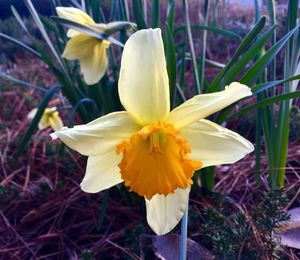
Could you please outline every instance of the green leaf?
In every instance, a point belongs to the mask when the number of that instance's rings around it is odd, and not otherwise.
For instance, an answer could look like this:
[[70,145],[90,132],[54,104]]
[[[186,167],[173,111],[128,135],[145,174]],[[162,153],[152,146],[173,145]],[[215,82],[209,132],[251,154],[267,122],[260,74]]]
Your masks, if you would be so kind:
[[30,35],[30,33],[27,28],[21,17],[17,11],[14,6],[11,6],[11,10],[14,16],[24,31],[29,35]]
[[19,46],[28,51],[32,54],[39,58],[41,58],[41,55],[36,51],[27,45],[20,41],[5,34],[1,33],[0,32],[0,37],[1,37]]
[[45,93],[45,92],[49,91],[47,89],[40,86],[35,85],[31,83],[20,80],[17,79],[11,76],[4,73],[0,72],[0,77],[1,77],[14,82],[21,85],[29,88],[33,88]]
[[50,17],[56,22],[57,22],[69,28],[73,29],[77,31],[91,36],[101,40],[106,40],[117,45],[121,47],[124,47],[124,45],[120,42],[112,37],[109,36],[103,32],[103,33],[100,32],[87,26],[81,24],[65,19],[55,16]]
[[32,42],[32,43],[35,48],[39,53],[41,55],[41,59],[51,68],[51,66],[56,68],[56,67],[46,52],[45,48],[37,41],[29,31],[19,14],[16,9],[12,6],[11,5],[11,9],[14,16],[22,28],[26,33]]
[[255,175],[256,185],[258,186],[261,182],[260,178],[261,160],[262,149],[261,148],[261,139],[262,139],[261,135],[261,131],[262,129],[260,117],[258,112],[257,110],[256,116],[255,135]]
[[[279,111],[277,127],[276,132],[275,155],[276,159],[275,163],[275,171],[271,174],[272,180],[272,188],[282,188],[284,184],[285,172],[288,150],[289,133],[290,117],[290,101],[286,100],[281,102]],[[296,69],[293,65],[293,61],[295,57],[299,51],[293,48],[295,38],[291,37],[285,49],[284,64],[284,77],[290,77],[294,74]],[[290,33],[296,30],[299,34],[299,26],[296,27],[297,22],[298,4],[298,0],[293,1],[289,1],[288,7],[287,20],[287,31]],[[285,82],[283,88],[282,94],[288,93],[288,94],[292,92],[291,82]]]
[[252,41],[254,41],[259,33],[261,32],[265,25],[266,21],[266,17],[264,16],[262,16],[252,29],[252,30],[248,32],[248,33],[245,37],[236,51],[233,55],[229,63],[231,64],[235,63],[235,62],[241,54],[245,51]]
[[125,21],[129,21],[129,12],[127,0],[121,0],[119,3],[119,9],[120,15],[120,19]]
[[253,94],[257,94],[261,92],[277,85],[282,84],[286,82],[287,82],[300,79],[300,74],[296,75],[287,79],[273,81],[271,82],[267,82],[259,84],[251,88],[251,90]]
[[61,66],[62,70],[65,70],[62,60],[60,56],[57,52],[54,46],[51,41],[49,36],[44,27],[39,17],[35,8],[31,1],[32,0],[25,0],[25,3],[31,15],[34,20],[44,39],[48,45],[50,49],[60,66]]
[[300,97],[300,90],[297,91],[288,93],[275,96],[275,97],[268,98],[258,102],[245,108],[244,108],[230,116],[228,119],[232,119],[234,117],[238,117],[244,115],[244,114],[262,107],[273,104],[277,102],[283,101],[295,98]]
[[110,1],[112,2],[111,5],[110,10],[109,21],[112,21],[116,19],[116,15],[117,3],[119,1],[115,0]]
[[[267,0],[267,7],[270,19],[270,23],[271,25],[275,25],[276,23],[276,13],[275,0]],[[274,59],[272,63],[269,65],[269,69],[268,73],[270,78],[270,80],[274,81],[276,78],[276,60]],[[271,40],[271,45],[273,46],[276,42],[276,29],[273,33]],[[274,91],[273,94],[274,95],[275,95]]]
[[[204,30],[202,33],[202,48],[199,65],[199,79],[202,90],[204,90],[204,83],[205,77],[204,79],[205,63],[206,53],[207,35],[207,30]],[[204,9],[204,26],[206,26],[208,25],[208,21],[209,11],[210,0],[205,0]]]
[[240,60],[239,60],[227,71],[225,77],[224,75],[224,80],[223,84],[226,85],[229,83],[238,76],[241,71],[245,68],[246,64],[250,61],[260,53],[263,47],[270,38],[271,38],[276,27],[272,26],[267,32],[260,36],[256,42],[244,53]]
[[95,0],[91,1],[91,6],[92,16],[94,20],[94,21],[99,22],[100,22],[100,7],[99,9],[100,4],[100,0]]
[[290,38],[299,28],[300,27],[296,27],[288,33],[282,38],[271,48],[247,71],[240,81],[242,83],[248,85],[252,85],[270,62],[271,62],[278,53],[284,46]]
[[225,67],[225,64],[221,63],[218,62],[213,60],[207,59],[205,59],[205,63],[211,66],[212,67],[221,68],[221,69]]
[[221,81],[223,77],[226,73],[236,62],[241,54],[246,51],[251,42],[255,40],[258,35],[264,27],[266,22],[266,17],[262,16],[252,29],[248,33],[242,41],[240,45],[230,60],[226,65],[225,68],[220,71],[211,83],[209,87],[208,92],[212,92],[219,91],[224,87]]
[[[206,25],[198,25],[192,24],[191,27],[194,30],[205,30],[210,31],[217,34],[225,36],[225,37],[241,39],[240,35],[237,34],[231,31],[227,30],[212,26]],[[182,31],[186,29],[186,26],[184,25],[180,25],[179,27],[178,25],[174,31],[174,34],[175,36]]]
[[144,15],[143,13],[142,4],[140,0],[133,0],[133,5],[132,3],[133,10],[133,14],[137,24],[137,26],[139,30],[143,29],[147,29],[147,25],[145,21]]
[[[283,83],[286,82],[300,79],[300,74],[299,74],[287,79],[279,80],[271,82],[267,82],[259,84],[251,88],[251,90],[253,94],[257,94],[261,93],[266,90],[275,86]],[[232,111],[234,104],[222,110],[222,111],[218,116],[217,121],[220,125],[221,124],[227,119]],[[264,99],[266,98],[265,96]],[[231,115],[230,118],[232,117]]]
[[107,211],[107,204],[109,196],[109,189],[108,189],[103,192],[103,193],[101,205],[100,209],[99,207],[99,212],[97,224],[96,228],[98,232],[102,229],[105,218]]
[[167,64],[167,70],[169,79],[170,95],[170,103],[173,108],[175,100],[176,92],[176,57],[174,44],[172,36],[172,34],[169,28],[168,23],[166,23],[165,38],[165,52]]
[[151,27],[154,28],[159,28],[160,22],[160,5],[159,0],[152,0],[152,4],[151,17]]
[[178,96],[182,98],[182,100],[176,104],[180,104],[185,101],[186,101],[186,98],[184,94],[185,81],[186,63],[186,53],[187,45],[186,38],[187,38],[186,34],[184,34],[183,39],[183,47],[181,51],[180,58],[180,62],[179,60],[178,66],[180,66],[180,69],[179,82],[176,86],[177,91],[180,95]]
[[69,113],[67,123],[68,121],[68,127],[70,128],[74,126],[74,121],[77,111],[81,104],[82,105],[84,103],[91,103],[95,105],[95,106],[97,105],[93,99],[89,98],[84,98],[80,100],[73,106],[73,107],[71,112]]
[[193,38],[192,35],[191,25],[190,23],[188,7],[188,2],[187,0],[183,0],[184,12],[185,19],[186,25],[187,34],[190,47],[190,50],[192,59],[193,71],[196,84],[196,93],[199,94],[200,94],[201,90],[200,82],[198,73],[198,69],[195,51]]
[[[213,60],[207,59],[205,59],[205,62],[206,64],[211,66],[212,67],[221,68],[221,69],[225,67],[225,64],[221,63],[218,62]],[[192,59],[190,53],[186,53],[185,56],[185,60],[188,61],[192,61]],[[182,63],[182,59],[181,59],[177,62],[177,66],[178,66]],[[197,59],[198,62],[201,59]]]
[[167,20],[168,26],[170,31],[173,32],[174,23],[175,9],[175,0],[169,0],[167,12]]
[[[63,95],[65,95],[68,100],[73,106],[83,97],[78,89],[76,89],[73,79],[74,76],[69,69],[67,63],[64,63],[66,68],[61,70],[52,60],[51,56],[49,56],[49,52],[45,49],[43,45],[39,43],[29,31],[18,13],[14,7],[11,7],[12,11],[15,17],[28,36],[31,40],[34,47],[40,54],[42,59],[49,67],[49,68],[55,76],[59,82],[63,85],[62,90]],[[84,106],[80,106],[78,109],[79,115],[83,122],[87,122],[91,120],[91,119]],[[80,80],[78,84],[80,86]]]

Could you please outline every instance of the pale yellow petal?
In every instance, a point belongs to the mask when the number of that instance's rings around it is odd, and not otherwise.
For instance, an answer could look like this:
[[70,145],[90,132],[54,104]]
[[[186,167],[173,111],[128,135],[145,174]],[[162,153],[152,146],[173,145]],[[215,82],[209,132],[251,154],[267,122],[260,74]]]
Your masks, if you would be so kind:
[[133,34],[128,40],[125,45],[122,57],[119,84],[119,93],[121,101],[126,110],[141,124],[145,125],[157,120],[162,119],[168,114],[170,108],[169,99],[169,95],[168,74],[167,74],[165,57],[162,39],[160,29],[149,29],[147,30],[141,30]]
[[35,108],[33,109],[28,113],[27,118],[29,119],[33,119],[36,114],[38,110],[38,108]]
[[[95,23],[93,19],[87,14],[81,10],[77,8],[69,7],[56,7],[56,11],[59,17],[75,22],[81,24],[93,24]],[[71,29],[69,29],[67,35],[69,37],[73,37],[79,34],[80,33],[75,30]]]
[[40,119],[38,126],[39,129],[42,130],[47,128],[51,126],[50,125],[49,117],[51,113],[56,110],[56,107],[51,107],[53,108],[46,108],[43,113],[42,117]]
[[201,120],[193,123],[186,127],[182,128],[180,132],[182,136],[187,139],[192,151],[191,154],[191,158],[194,160],[199,160],[203,163],[203,167],[215,165],[226,164],[233,163],[241,159],[246,155],[250,153],[254,150],[253,144],[238,134],[228,129],[222,127],[206,119]]
[[56,131],[62,128],[63,127],[63,123],[60,117],[58,112],[57,111],[52,113],[49,116],[49,123],[52,128],[52,129]]
[[80,32],[79,32],[73,29],[68,29],[67,33],[67,37],[71,38],[80,34],[82,33]]
[[78,23],[82,24],[89,23],[95,23],[93,19],[86,13],[80,9],[72,7],[56,7],[56,11],[59,17],[72,21]]
[[108,61],[107,57],[106,52],[107,47],[103,44],[101,45],[95,45],[93,55],[94,56],[83,58],[80,61],[81,71],[84,77],[85,82],[89,85],[95,84],[96,83],[100,81],[100,80],[104,75],[107,69],[108,65]]
[[83,34],[79,34],[68,41],[62,56],[69,60],[79,60],[80,62],[81,71],[84,77],[85,82],[90,85],[98,82],[103,76],[107,68],[108,62],[106,53],[106,49],[108,48],[109,44],[107,41],[103,41],[93,37]]
[[175,126],[175,128],[179,129],[190,124],[206,117],[222,109],[243,98],[252,95],[250,88],[245,85],[241,84],[237,82],[233,82],[223,91],[207,94],[198,95],[188,100],[178,107],[171,111],[166,120],[171,123]]
[[155,195],[150,201],[146,199],[147,220],[149,225],[154,232],[159,235],[163,235],[169,232],[178,224],[182,217],[188,203],[189,198],[190,186],[186,189],[176,189],[175,193],[167,195],[168,196],[162,195]]
[[119,172],[118,164],[121,160],[121,156],[117,155],[115,151],[114,151],[98,156],[89,156],[87,163],[86,173],[83,180],[80,185],[82,190],[89,193],[95,193],[109,188],[122,182],[121,176]]
[[112,151],[116,150],[116,145],[120,143],[121,140],[127,139],[134,133],[141,129],[137,125],[132,119],[128,113],[124,112],[115,112],[99,118],[85,125],[79,125],[72,128],[63,127],[63,128],[51,134],[52,139],[58,138],[62,140],[66,145],[84,155],[91,156],[100,155]]
[[[52,125],[52,123],[53,119],[51,122],[50,118],[52,114],[57,114],[59,113],[54,111],[56,111],[56,107],[52,107],[50,108],[45,108],[45,109],[41,118],[38,124],[38,128],[41,130],[45,129]],[[35,116],[38,110],[38,108],[34,108],[27,114],[28,119],[33,119]],[[56,122],[57,123],[59,123],[57,119]],[[53,123],[54,125],[54,122]]]
[[41,118],[38,124],[39,131],[40,130],[42,130],[48,128],[50,126],[49,119],[48,115],[46,115],[44,114]]

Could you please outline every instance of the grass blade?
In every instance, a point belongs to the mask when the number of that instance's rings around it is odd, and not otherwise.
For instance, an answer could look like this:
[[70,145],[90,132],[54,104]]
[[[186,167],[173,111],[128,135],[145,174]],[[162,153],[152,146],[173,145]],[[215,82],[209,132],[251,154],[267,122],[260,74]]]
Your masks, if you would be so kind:
[[[289,134],[290,116],[290,101],[285,99],[280,105],[278,120],[278,125],[276,131],[276,139],[277,141],[275,145],[276,166],[275,171],[272,177],[272,188],[280,188],[284,186],[285,171],[288,149]],[[293,75],[295,69],[293,66],[292,62],[295,55],[295,48],[293,50],[294,38],[290,38],[285,50],[284,71],[285,77],[289,77]],[[299,26],[296,27],[297,22],[298,4],[298,0],[293,1],[289,1],[287,19],[287,30],[289,33],[299,29]],[[283,93],[288,94],[298,92],[291,92],[291,82],[284,82]]]
[[39,58],[41,58],[41,55],[36,51],[27,45],[20,41],[5,34],[1,33],[0,32],[0,37],[5,39],[17,45],[26,50],[32,54]]
[[259,185],[260,183],[260,174],[261,156],[261,131],[262,129],[260,117],[258,111],[256,114],[255,137],[255,175],[256,185]]
[[254,59],[252,58],[255,57],[261,53],[262,49],[270,38],[271,38],[275,29],[275,26],[272,26],[267,32],[260,36],[256,42],[245,52],[241,59],[236,62],[226,73],[224,77],[223,84],[226,85],[233,81],[250,61]]
[[[191,27],[194,30],[205,30],[221,35],[225,36],[225,37],[241,39],[240,35],[237,34],[231,31],[223,29],[221,29],[217,27],[206,25],[204,25],[192,24]],[[176,36],[179,33],[184,30],[186,30],[186,25],[180,25],[179,27],[178,25],[174,31],[174,35]]]
[[254,93],[252,94],[257,94],[263,91],[273,87],[274,86],[285,83],[286,82],[297,80],[299,80],[300,78],[300,74],[298,74],[294,76],[286,79],[273,81],[274,82],[267,82],[259,84],[251,88],[251,91]]
[[152,4],[151,17],[151,28],[159,28],[160,24],[160,5],[159,0],[152,0]]
[[175,0],[169,0],[167,12],[167,20],[168,26],[170,31],[173,32],[174,25],[175,9]]
[[258,34],[261,32],[265,25],[266,21],[266,17],[262,16],[252,29],[248,33],[242,41],[240,45],[236,51],[233,55],[230,61],[226,64],[225,68],[220,71],[214,79],[210,85],[208,90],[211,92],[220,91],[224,85],[223,83],[222,85],[222,79],[225,74],[238,59],[241,54],[246,51],[251,42],[255,40]]
[[106,40],[117,45],[121,47],[124,47],[124,45],[120,42],[112,37],[111,37],[104,33],[101,33],[91,28],[81,24],[65,19],[55,16],[50,17],[56,22],[57,22],[67,27],[91,36],[101,40]]
[[[267,0],[267,7],[270,19],[270,23],[272,26],[276,24],[276,18],[275,5],[275,1],[273,0]],[[271,81],[275,81],[276,79],[276,61],[274,58],[273,62],[270,63],[268,73]],[[276,42],[276,30],[274,30],[271,40],[271,45],[273,46]],[[275,91],[271,94],[275,95]]]
[[44,93],[48,91],[47,89],[40,86],[35,85],[21,80],[19,80],[11,76],[4,73],[0,72],[0,77],[1,77],[14,82],[21,85],[26,87],[29,88],[33,88],[38,90]]
[[43,37],[48,45],[54,56],[58,62],[60,66],[64,71],[65,69],[65,68],[62,61],[60,56],[57,52],[50,39],[39,17],[31,1],[32,0],[25,0],[25,3],[34,20],[40,31]]
[[196,94],[200,94],[201,90],[201,89],[198,72],[198,68],[197,64],[195,51],[193,38],[192,35],[191,26],[189,16],[188,4],[187,0],[183,0],[184,13],[186,25],[187,34],[190,47],[190,50],[192,58],[193,69],[196,86]]
[[139,30],[143,29],[147,29],[147,26],[143,12],[142,4],[140,0],[133,0],[133,5],[132,3],[133,10],[133,14],[136,21],[137,26]]
[[86,103],[91,103],[95,105],[96,107],[96,105],[95,101],[89,98],[84,98],[80,100],[74,105],[76,106],[73,106],[72,110],[68,116],[67,123],[68,121],[68,127],[70,128],[74,126],[74,122],[77,111],[81,104]]
[[[206,52],[207,34],[207,30],[203,30],[202,39],[202,49],[200,58],[199,69],[199,76],[200,86],[202,89],[203,91],[204,87],[204,78],[205,62]],[[208,24],[208,18],[209,12],[210,0],[205,0],[204,11],[204,26],[207,26]]]
[[30,35],[30,33],[26,26],[21,17],[17,11],[14,6],[11,6],[11,10],[14,16],[24,31],[29,35]]
[[275,96],[275,97],[268,98],[249,106],[240,110],[241,111],[236,112],[232,115],[227,118],[229,119],[233,119],[231,118],[238,117],[244,115],[244,114],[262,107],[273,104],[277,102],[283,101],[295,98],[300,97],[300,90],[292,92],[291,92]]
[[291,37],[298,29],[300,27],[297,27],[290,31],[280,40],[262,56],[245,74],[240,81],[242,83],[247,85],[251,85],[254,83],[265,68],[274,58],[278,53],[284,46]]
[[170,102],[172,108],[175,104],[176,92],[176,57],[174,44],[171,32],[169,28],[168,23],[166,23],[165,38],[164,36],[165,42],[165,52],[167,64],[167,70],[169,79],[170,95]]

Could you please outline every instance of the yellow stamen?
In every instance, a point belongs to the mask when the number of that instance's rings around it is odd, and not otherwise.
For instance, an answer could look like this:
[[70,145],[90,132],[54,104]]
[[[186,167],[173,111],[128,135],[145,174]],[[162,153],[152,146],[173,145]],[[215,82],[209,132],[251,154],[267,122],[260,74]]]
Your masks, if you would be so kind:
[[143,128],[138,132],[132,135],[129,140],[125,140],[118,144],[116,150],[118,154],[122,153],[123,157],[119,165],[121,176],[125,183],[130,189],[130,191],[134,191],[140,195],[145,197],[150,200],[155,194],[161,194],[166,195],[174,192],[176,188],[186,189],[188,185],[192,184],[192,177],[195,170],[201,168],[202,162],[192,160],[189,156],[191,150],[187,142],[172,125],[163,121],[157,121]]

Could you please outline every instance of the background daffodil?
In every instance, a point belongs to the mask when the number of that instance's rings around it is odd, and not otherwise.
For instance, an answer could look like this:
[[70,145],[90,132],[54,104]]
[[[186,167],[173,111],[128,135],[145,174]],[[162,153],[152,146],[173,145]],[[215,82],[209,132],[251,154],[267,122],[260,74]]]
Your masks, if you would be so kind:
[[123,182],[131,190],[145,197],[148,223],[155,233],[162,235],[172,230],[181,219],[187,204],[194,171],[203,167],[227,163],[233,163],[242,158],[253,150],[253,145],[248,141],[236,133],[220,126],[204,118],[243,98],[252,94],[250,89],[246,86],[235,82],[231,84],[223,91],[195,96],[170,112],[168,75],[160,29],[139,30],[129,38],[125,45],[122,58],[119,82],[119,91],[120,99],[126,111],[110,113],[85,125],[79,125],[72,128],[64,128],[52,134],[52,138],[59,138],[70,147],[88,157],[86,173],[81,185],[83,191],[94,193]]
[[[64,51],[62,55],[65,58],[69,60],[79,60],[82,74],[86,83],[90,85],[97,83],[104,75],[108,65],[108,61],[106,51],[110,44],[108,41],[99,39],[75,30],[70,28],[67,33],[67,36],[71,38],[67,43]],[[91,17],[81,10],[76,8],[70,7],[57,7],[56,10],[59,17],[81,24],[85,25],[94,29],[98,29],[99,34],[106,28],[106,24],[96,24],[94,20]]]
[[[39,122],[38,127],[41,130],[45,129],[49,127],[50,127],[55,131],[60,129],[63,127],[63,123],[55,106],[50,108],[47,108],[45,109],[41,118]],[[36,107],[29,112],[27,117],[30,119],[33,119],[36,114],[38,109]]]

